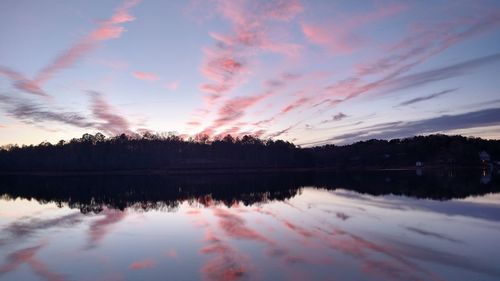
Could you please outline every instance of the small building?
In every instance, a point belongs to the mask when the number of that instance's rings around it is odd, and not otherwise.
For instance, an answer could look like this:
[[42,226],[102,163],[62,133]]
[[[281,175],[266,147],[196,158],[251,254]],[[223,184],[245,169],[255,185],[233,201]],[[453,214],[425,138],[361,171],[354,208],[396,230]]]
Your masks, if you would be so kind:
[[485,151],[484,150],[480,152],[479,155],[481,162],[484,163],[490,162],[491,159],[489,154]]

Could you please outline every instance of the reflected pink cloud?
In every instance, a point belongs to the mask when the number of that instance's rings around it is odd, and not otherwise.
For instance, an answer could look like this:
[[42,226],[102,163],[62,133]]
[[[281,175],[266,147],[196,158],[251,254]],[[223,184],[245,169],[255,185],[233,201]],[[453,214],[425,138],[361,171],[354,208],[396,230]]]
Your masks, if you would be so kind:
[[186,214],[191,215],[196,215],[201,214],[201,210],[197,209],[190,209],[186,211]]
[[0,266],[0,277],[4,274],[8,273],[15,270],[24,263],[26,263],[40,279],[51,281],[62,281],[66,279],[61,275],[51,271],[47,265],[35,257],[37,253],[46,244],[41,244],[36,246],[22,249],[12,253],[7,256],[7,264]]
[[[206,244],[198,251],[202,254],[210,257],[203,265],[200,271],[204,280],[225,280],[230,281],[239,280],[249,275],[253,269],[249,259],[244,255],[231,246],[221,237],[217,236],[214,230],[210,226],[208,223],[204,226],[205,230],[205,234],[203,240]],[[228,214],[222,213],[222,217]],[[194,216],[199,216],[199,214],[194,214]]]
[[89,227],[89,240],[86,249],[91,249],[97,247],[100,242],[111,230],[112,226],[118,223],[126,217],[126,212],[117,210],[106,209],[100,214],[105,216],[104,217],[92,222]]
[[179,256],[178,253],[175,249],[170,249],[172,250],[168,250],[166,253],[166,256],[172,259],[178,259]]
[[285,219],[282,220],[282,221],[285,226],[289,229],[295,232],[304,237],[309,238],[313,237],[314,233],[289,221]]
[[193,219],[192,221],[194,226],[198,228],[204,228],[208,226],[209,224],[207,220],[203,217],[201,211],[198,209],[191,209],[187,211],[186,212],[187,215],[192,217]]
[[156,263],[153,259],[148,258],[148,259],[143,260],[134,262],[129,265],[129,269],[134,270],[140,270],[147,269],[155,267]]
[[245,220],[239,215],[223,209],[216,208],[213,209],[214,215],[220,219],[219,224],[222,230],[230,237],[241,239],[257,240],[262,242],[269,243],[273,243],[267,238],[263,236],[247,226]]
[[[303,242],[308,244],[311,249],[315,247],[316,243],[321,247],[328,245],[332,250],[341,252],[354,257],[360,262],[362,268],[366,271],[369,276],[374,275],[396,280],[440,280],[438,276],[421,268],[416,264],[405,258],[408,255],[404,253],[400,249],[389,244],[378,244],[365,239],[335,227],[330,232],[320,227],[312,227],[300,226],[288,219],[282,218],[273,212],[260,208],[253,209],[262,214],[268,215],[273,217],[282,223],[285,228],[292,231],[305,239]],[[284,259],[285,264],[306,263],[321,265],[334,263],[334,261],[330,256],[314,257],[307,256],[315,252],[306,252],[299,255],[290,253],[286,248],[281,247],[268,250],[267,254],[272,257]],[[382,259],[378,259],[374,257],[373,253],[377,253],[381,255]]]
[[213,256],[202,266],[201,271],[202,275],[205,280],[224,280],[231,281],[238,280],[248,275],[251,272],[248,258],[240,253],[220,239],[208,228],[204,240],[209,244],[200,249],[200,253]]

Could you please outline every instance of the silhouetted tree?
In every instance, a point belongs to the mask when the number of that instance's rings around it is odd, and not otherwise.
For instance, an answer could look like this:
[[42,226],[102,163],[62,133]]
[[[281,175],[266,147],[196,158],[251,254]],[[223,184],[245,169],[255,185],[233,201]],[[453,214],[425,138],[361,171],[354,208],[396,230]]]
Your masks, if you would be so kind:
[[207,135],[198,135],[186,141],[174,134],[160,135],[147,132],[142,135],[120,135],[108,138],[101,134],[85,134],[80,138],[73,138],[69,142],[61,141],[54,145],[47,142],[29,146],[5,145],[0,148],[0,171],[71,171],[162,170],[168,171],[198,169],[269,169],[306,168],[372,168],[413,167],[416,161],[422,161],[425,165],[456,166],[480,166],[478,152],[486,150],[493,159],[500,159],[500,141],[458,136],[435,135],[389,140],[369,140],[343,146],[330,145],[308,148],[300,148],[289,142],[269,139],[264,140],[248,135],[237,138],[229,135],[211,140]]

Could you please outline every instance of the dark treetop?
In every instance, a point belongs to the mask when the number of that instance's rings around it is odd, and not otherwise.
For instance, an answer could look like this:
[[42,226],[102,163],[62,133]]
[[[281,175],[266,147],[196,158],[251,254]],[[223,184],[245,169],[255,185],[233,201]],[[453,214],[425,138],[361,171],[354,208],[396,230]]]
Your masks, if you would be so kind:
[[433,166],[476,167],[486,164],[480,161],[479,153],[483,151],[487,152],[492,163],[500,159],[500,141],[442,135],[418,136],[404,139],[382,140],[369,140],[343,146],[329,145],[307,148],[302,148],[283,140],[263,140],[250,136],[235,139],[231,136],[211,140],[206,136],[198,136],[194,139],[184,140],[175,135],[161,136],[147,133],[141,136],[130,136],[124,135],[108,138],[98,132],[96,135],[84,134],[80,139],[73,139],[69,142],[61,141],[54,145],[46,142],[37,145],[21,146],[11,145],[3,146],[0,150],[0,173],[17,172],[100,172],[123,171],[154,171],[173,172],[238,170],[248,169],[252,170],[304,168],[310,169],[329,168],[341,169],[350,168],[392,168],[415,167],[416,162],[422,162],[425,167]]

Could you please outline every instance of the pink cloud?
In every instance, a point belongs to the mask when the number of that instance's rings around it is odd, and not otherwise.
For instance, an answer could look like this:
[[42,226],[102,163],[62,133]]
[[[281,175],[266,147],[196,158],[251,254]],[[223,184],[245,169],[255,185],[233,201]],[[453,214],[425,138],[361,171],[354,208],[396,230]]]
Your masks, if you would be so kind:
[[4,68],[0,68],[0,74],[8,77],[13,81],[14,87],[24,92],[42,96],[49,97],[42,89],[43,84],[50,80],[57,73],[72,66],[97,46],[102,41],[119,38],[125,30],[120,24],[127,22],[133,21],[135,18],[129,14],[129,10],[140,2],[139,0],[129,0],[124,2],[121,6],[117,8],[111,18],[98,24],[98,27],[81,39],[68,49],[59,54],[56,58],[39,72],[34,79],[30,80],[15,72]]
[[[275,36],[270,36],[269,31],[274,21],[289,21],[303,10],[302,6],[298,0],[288,1],[279,0],[263,2],[249,1],[215,1],[216,9],[219,15],[231,23],[231,31],[228,35],[210,32],[210,36],[216,40],[217,44],[213,47],[204,49],[205,57],[203,64],[200,69],[202,74],[211,82],[201,84],[200,89],[206,93],[204,99],[206,104],[204,110],[210,111],[221,97],[231,92],[247,80],[255,61],[256,55],[260,52],[268,52],[279,53],[295,57],[302,47],[296,44],[274,40]],[[213,133],[214,129],[206,128],[204,132]]]
[[165,84],[165,88],[167,88],[169,90],[173,91],[177,90],[180,84],[180,82],[178,81],[175,81]]
[[[481,16],[440,23],[436,29],[436,24],[429,26],[420,26],[407,37],[392,46],[387,50],[388,54],[379,59],[366,63],[360,64],[356,66],[357,73],[336,83],[328,85],[316,92],[305,109],[320,108],[313,116],[317,115],[343,102],[365,94],[380,92],[397,84],[399,77],[441,52],[459,43],[471,38],[482,35],[500,25],[500,18],[494,13],[483,11]],[[404,11],[405,6],[388,9],[383,9],[360,21],[360,23],[368,23],[375,20],[382,19],[389,14]],[[266,125],[277,120],[284,115],[281,112],[267,119],[253,123],[259,126]],[[301,105],[295,103],[286,105],[285,109],[294,109]],[[373,80],[369,75],[382,74],[380,78]],[[351,23],[355,28],[359,23]]]
[[125,30],[120,24],[127,22],[133,21],[135,18],[129,14],[129,10],[141,1],[135,0],[129,0],[124,2],[121,6],[117,8],[111,18],[105,21],[100,22],[97,28],[93,30],[85,37],[67,50],[63,52],[51,63],[40,71],[34,80],[34,84],[41,85],[55,75],[56,73],[73,65],[96,46],[99,42],[119,38]]
[[424,25],[420,25],[414,28],[409,31],[410,35],[387,48],[388,55],[375,60],[359,64],[356,67],[359,76],[390,72],[405,65],[411,66],[417,65],[457,44],[474,37],[482,35],[492,30],[500,25],[500,17],[496,14],[489,11],[482,11],[478,16],[461,19],[451,22],[444,22],[430,26]]
[[129,265],[129,269],[136,270],[141,270],[155,267],[156,263],[153,259],[144,259],[146,260],[136,261],[134,262]]
[[[262,101],[278,94],[282,90],[288,87],[290,83],[297,81],[302,76],[298,74],[285,73],[280,75],[277,79],[269,79],[264,82],[264,89],[261,93],[251,96],[236,97],[226,100],[222,106],[218,109],[216,117],[212,124],[204,129],[200,134],[205,134],[210,136],[214,136],[218,130],[237,121],[243,117],[248,109]],[[216,134],[219,136],[236,133],[240,131],[241,124],[227,129],[221,133]],[[253,134],[249,132],[241,132],[240,134]],[[263,134],[263,131],[257,131],[258,133]]]
[[302,31],[307,39],[312,43],[325,46],[333,52],[339,54],[343,54],[350,53],[361,46],[363,40],[354,33],[359,29],[364,27],[368,24],[378,21],[383,20],[402,12],[408,8],[405,5],[399,4],[397,5],[388,6],[372,11],[356,15],[351,15],[347,18],[342,20],[337,20],[334,22],[330,22],[318,24],[305,23],[301,23]]
[[13,83],[14,87],[20,90],[36,95],[47,97],[49,97],[49,95],[44,92],[36,83],[24,77],[24,76],[17,72],[12,70],[5,67],[0,67],[0,75],[8,78],[13,81]]
[[159,80],[159,77],[155,74],[154,73],[137,71],[132,73],[133,77],[134,77],[137,79],[147,81],[155,81]]
[[308,97],[300,97],[291,103],[285,106],[281,111],[282,115],[283,114],[287,113],[301,106],[303,106],[312,99]]
[[266,97],[269,94],[261,94],[263,95],[244,97],[239,97],[233,98],[225,102],[222,106],[218,111],[217,119],[213,121],[212,125],[204,129],[201,133],[206,135],[213,136],[218,129],[228,124],[236,121],[241,118],[244,114],[246,109],[254,105],[258,101]]
[[208,94],[206,98],[209,105],[226,93],[238,86],[242,82],[240,75],[248,71],[246,64],[245,64],[243,56],[238,54],[230,48],[222,48],[218,46],[210,49],[205,49],[205,60],[201,68],[201,73],[212,82],[201,84],[200,89]]
[[302,23],[302,31],[308,40],[313,43],[319,45],[324,45],[331,49],[333,52],[340,53],[351,53],[360,43],[359,39],[352,34],[345,34],[345,31],[339,32],[335,31],[332,26],[314,24],[310,24]]

